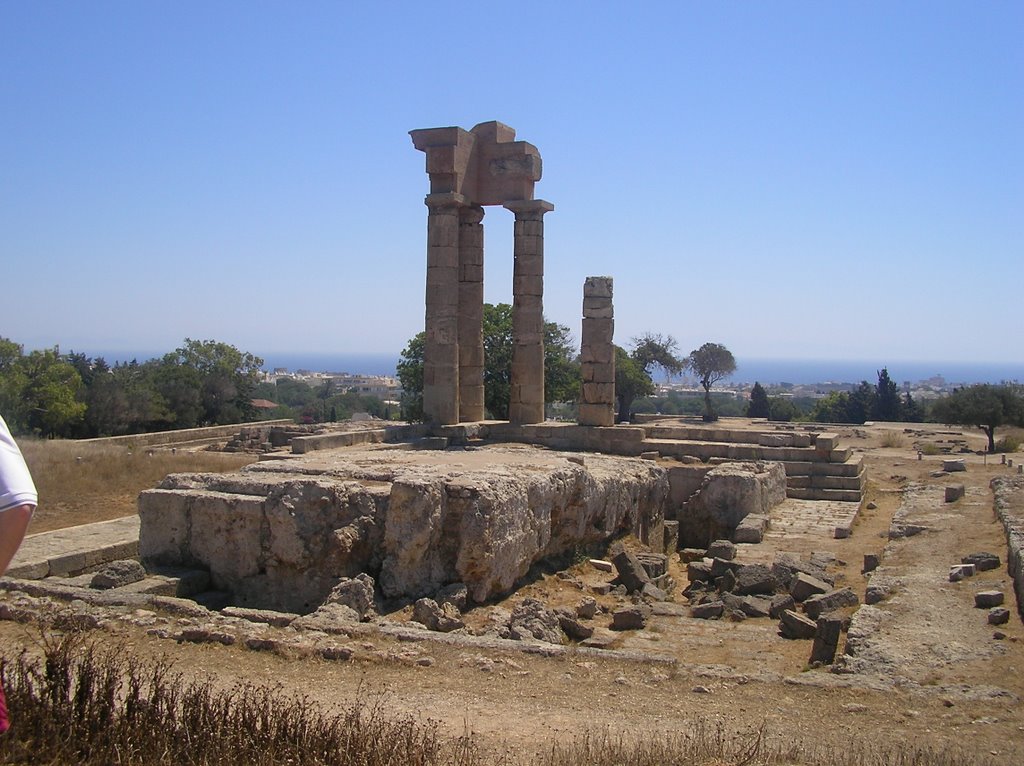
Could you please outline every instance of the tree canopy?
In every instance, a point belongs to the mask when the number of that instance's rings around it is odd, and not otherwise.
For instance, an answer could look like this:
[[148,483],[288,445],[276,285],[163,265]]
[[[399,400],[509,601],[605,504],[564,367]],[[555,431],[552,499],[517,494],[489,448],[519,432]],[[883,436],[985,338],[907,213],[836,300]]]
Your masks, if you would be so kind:
[[996,448],[994,435],[997,428],[1007,425],[1024,426],[1024,386],[1016,383],[1004,383],[999,385],[985,384],[978,384],[956,389],[950,395],[935,402],[932,411],[933,417],[940,422],[977,427],[985,433],[988,439],[988,452],[995,452]]
[[618,422],[628,422],[631,417],[632,404],[636,399],[649,396],[655,391],[652,375],[654,370],[660,369],[669,377],[682,372],[685,368],[685,361],[677,356],[678,343],[671,335],[665,336],[653,333],[647,333],[632,340],[633,350],[628,353],[619,346],[615,346],[616,357],[615,388]]
[[[513,351],[512,305],[503,304],[484,304],[483,328],[485,361],[484,372],[485,407],[488,417],[504,420],[508,418],[511,389],[511,374]],[[544,327],[545,372],[545,403],[577,401],[580,390],[580,372],[570,331],[566,326],[545,320]],[[397,375],[403,389],[402,412],[404,418],[410,420],[422,420],[423,358],[425,347],[425,335],[421,332],[409,340],[397,366]]]
[[0,337],[0,409],[13,432],[48,436],[79,437],[105,436],[255,420],[251,399],[259,378],[262,360],[225,343],[186,339],[181,347],[159,359],[109,366],[103,358],[92,359],[80,353],[61,354],[58,348],[24,353],[21,345]]
[[698,378],[705,391],[705,404],[704,421],[712,421],[717,419],[712,403],[710,392],[712,386],[719,381],[730,376],[736,369],[736,363],[732,353],[722,344],[707,342],[697,349],[691,351],[687,360],[687,366]]

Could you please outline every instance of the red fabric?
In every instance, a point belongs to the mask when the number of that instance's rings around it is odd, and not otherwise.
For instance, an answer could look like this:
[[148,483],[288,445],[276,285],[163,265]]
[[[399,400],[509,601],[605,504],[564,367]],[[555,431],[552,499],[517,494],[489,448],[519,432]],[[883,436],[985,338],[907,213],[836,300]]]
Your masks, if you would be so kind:
[[10,724],[5,696],[3,692],[2,686],[0,686],[0,734],[4,733],[10,728]]

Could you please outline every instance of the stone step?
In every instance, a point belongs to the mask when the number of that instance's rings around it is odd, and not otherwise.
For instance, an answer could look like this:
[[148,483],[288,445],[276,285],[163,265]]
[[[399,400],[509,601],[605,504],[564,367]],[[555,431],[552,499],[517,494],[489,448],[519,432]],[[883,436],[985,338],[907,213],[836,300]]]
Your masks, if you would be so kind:
[[774,447],[751,444],[648,438],[640,442],[644,451],[656,451],[667,457],[695,457],[705,461],[713,459],[744,460],[764,460],[786,462],[818,462],[827,463],[833,454],[838,454],[841,463],[849,457],[846,450],[833,450],[827,454],[821,453],[812,447]]
[[787,488],[787,497],[796,499],[811,500],[824,500],[856,503],[860,503],[862,499],[862,494],[861,490],[815,488]]
[[801,461],[783,461],[788,476],[813,476],[817,475],[838,476],[859,476],[864,470],[863,455],[853,455],[843,462],[834,463]]
[[863,490],[865,476],[862,472],[859,476],[826,476],[787,476],[787,487],[794,489],[818,488],[822,489]]

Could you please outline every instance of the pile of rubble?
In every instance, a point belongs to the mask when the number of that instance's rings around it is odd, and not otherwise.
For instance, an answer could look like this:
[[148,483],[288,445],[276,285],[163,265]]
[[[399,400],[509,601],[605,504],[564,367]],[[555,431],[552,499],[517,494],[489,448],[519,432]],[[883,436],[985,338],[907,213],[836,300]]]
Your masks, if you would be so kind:
[[764,564],[741,564],[735,560],[736,546],[728,540],[713,541],[706,550],[686,549],[680,552],[680,558],[686,564],[689,584],[682,594],[689,600],[691,617],[705,619],[727,619],[738,621],[753,618],[778,619],[780,635],[792,639],[815,639],[810,664],[830,664],[835,657],[841,632],[848,628],[847,614],[841,610],[860,605],[857,595],[848,587],[835,588],[835,580],[825,569],[832,560],[830,555],[814,554],[808,562],[783,553],[778,554],[770,567]]

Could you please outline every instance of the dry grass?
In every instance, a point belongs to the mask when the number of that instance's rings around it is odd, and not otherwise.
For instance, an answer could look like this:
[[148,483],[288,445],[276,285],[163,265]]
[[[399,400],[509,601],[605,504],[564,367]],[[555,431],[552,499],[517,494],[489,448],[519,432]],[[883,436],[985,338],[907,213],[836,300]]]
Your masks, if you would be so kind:
[[122,517],[136,512],[135,500],[141,491],[156,486],[167,474],[179,472],[216,472],[233,470],[256,460],[250,455],[200,451],[132,450],[124,446],[106,444],[101,441],[85,442],[62,440],[19,439],[19,444],[39,491],[39,506],[29,531],[35,533],[85,523]]
[[385,716],[379,705],[361,702],[336,715],[323,714],[306,699],[284,696],[266,687],[242,682],[228,690],[217,690],[207,681],[186,681],[165,663],[145,664],[134,659],[121,647],[103,647],[73,634],[42,640],[42,657],[31,657],[26,653],[0,659],[0,670],[14,724],[7,735],[0,739],[0,763],[173,766],[211,766],[222,764],[317,766],[332,764],[358,764],[362,766],[432,766],[438,763],[471,766],[480,762],[468,740],[441,738],[434,724]]
[[887,448],[901,448],[907,445],[907,441],[903,434],[898,431],[888,430],[883,432],[881,439],[881,446]]
[[83,638],[83,634],[42,631],[38,652],[24,650],[15,656],[0,656],[0,672],[14,723],[8,734],[0,738],[0,763],[99,766],[216,766],[227,764],[314,766],[475,766],[492,762],[538,766],[797,766],[953,766],[957,764],[992,764],[992,759],[976,759],[965,752],[935,751],[919,745],[875,746],[869,738],[845,742],[843,747],[805,742],[789,734],[770,734],[765,725],[747,732],[701,719],[680,722],[678,730],[641,735],[585,735],[566,742],[555,741],[540,755],[520,761],[507,753],[496,761],[482,752],[469,736],[445,737],[432,722],[387,714],[381,703],[363,700],[335,714],[325,712],[305,698],[285,695],[264,686],[243,682],[224,690],[205,680],[187,681],[166,662],[147,663],[134,658],[125,646],[103,644]]

